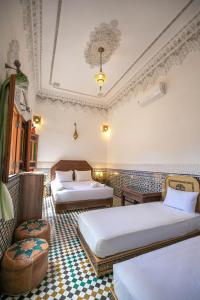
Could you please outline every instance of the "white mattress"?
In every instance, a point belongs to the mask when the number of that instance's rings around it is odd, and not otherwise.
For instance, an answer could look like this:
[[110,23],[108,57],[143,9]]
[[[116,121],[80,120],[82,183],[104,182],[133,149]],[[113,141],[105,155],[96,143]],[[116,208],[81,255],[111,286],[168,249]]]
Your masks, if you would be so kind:
[[92,187],[90,183],[94,183],[94,181],[89,181],[77,182],[75,181],[62,183],[62,188],[64,189],[57,191],[58,187],[60,188],[61,184],[55,180],[51,182],[51,188],[54,199],[57,203],[64,203],[68,201],[86,200],[95,199],[101,199],[112,198],[113,196],[113,189],[103,184],[100,184],[96,187]]
[[200,269],[199,265],[200,259],[200,236],[154,251],[118,264],[114,265],[114,289],[119,300],[200,300]]
[[92,251],[99,257],[104,257],[150,244],[156,242],[183,235],[197,229],[200,229],[200,214],[194,213],[195,214],[188,213],[162,205],[162,202],[154,202],[150,203],[111,208],[86,212],[79,215],[78,224],[79,222],[79,228],[84,238]]

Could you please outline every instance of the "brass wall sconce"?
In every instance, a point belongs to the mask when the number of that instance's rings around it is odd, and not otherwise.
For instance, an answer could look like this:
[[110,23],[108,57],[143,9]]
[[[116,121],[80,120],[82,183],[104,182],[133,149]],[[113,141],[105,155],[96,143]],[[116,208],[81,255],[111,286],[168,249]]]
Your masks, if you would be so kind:
[[35,125],[41,125],[41,116],[38,116],[34,115],[33,117],[33,121]]
[[104,133],[108,132],[109,128],[109,126],[105,124],[101,126],[103,127],[101,129],[103,133]]
[[77,125],[75,122],[74,125],[75,128],[73,136],[74,140],[76,140],[78,138]]
[[101,171],[95,171],[95,180],[100,181],[98,182],[103,182],[105,179],[104,173]]
[[95,175],[97,178],[102,178],[103,176],[103,172],[99,171],[97,171],[96,170]]

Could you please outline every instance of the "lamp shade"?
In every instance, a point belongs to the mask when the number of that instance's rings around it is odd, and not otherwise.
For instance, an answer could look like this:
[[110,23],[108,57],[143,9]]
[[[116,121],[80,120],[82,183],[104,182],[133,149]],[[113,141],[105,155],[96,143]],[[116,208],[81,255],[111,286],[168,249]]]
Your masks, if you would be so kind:
[[102,72],[100,72],[95,75],[95,79],[98,85],[101,86],[105,83],[106,79],[106,74]]

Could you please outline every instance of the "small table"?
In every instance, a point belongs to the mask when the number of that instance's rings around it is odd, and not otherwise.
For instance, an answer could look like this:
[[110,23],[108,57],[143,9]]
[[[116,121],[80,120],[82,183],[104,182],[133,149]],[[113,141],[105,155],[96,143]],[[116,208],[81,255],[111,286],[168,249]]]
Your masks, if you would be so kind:
[[153,202],[157,201],[161,201],[162,197],[162,193],[153,191],[149,188],[144,188],[133,186],[126,186],[122,189],[121,198],[121,205],[124,206],[125,206],[125,201],[126,201],[133,204],[142,203]]

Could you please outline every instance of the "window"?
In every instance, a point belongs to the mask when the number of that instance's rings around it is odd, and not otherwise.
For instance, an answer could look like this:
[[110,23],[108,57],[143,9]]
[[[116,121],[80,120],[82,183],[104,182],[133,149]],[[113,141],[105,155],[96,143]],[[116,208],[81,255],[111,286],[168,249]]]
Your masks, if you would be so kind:
[[9,86],[8,103],[8,115],[6,135],[5,155],[3,173],[3,181],[7,183],[9,175],[17,174],[21,171],[28,171],[36,169],[37,158],[38,140],[38,135],[31,133],[32,121],[26,121],[20,113],[16,105],[14,100],[15,94],[15,75],[11,75]]

